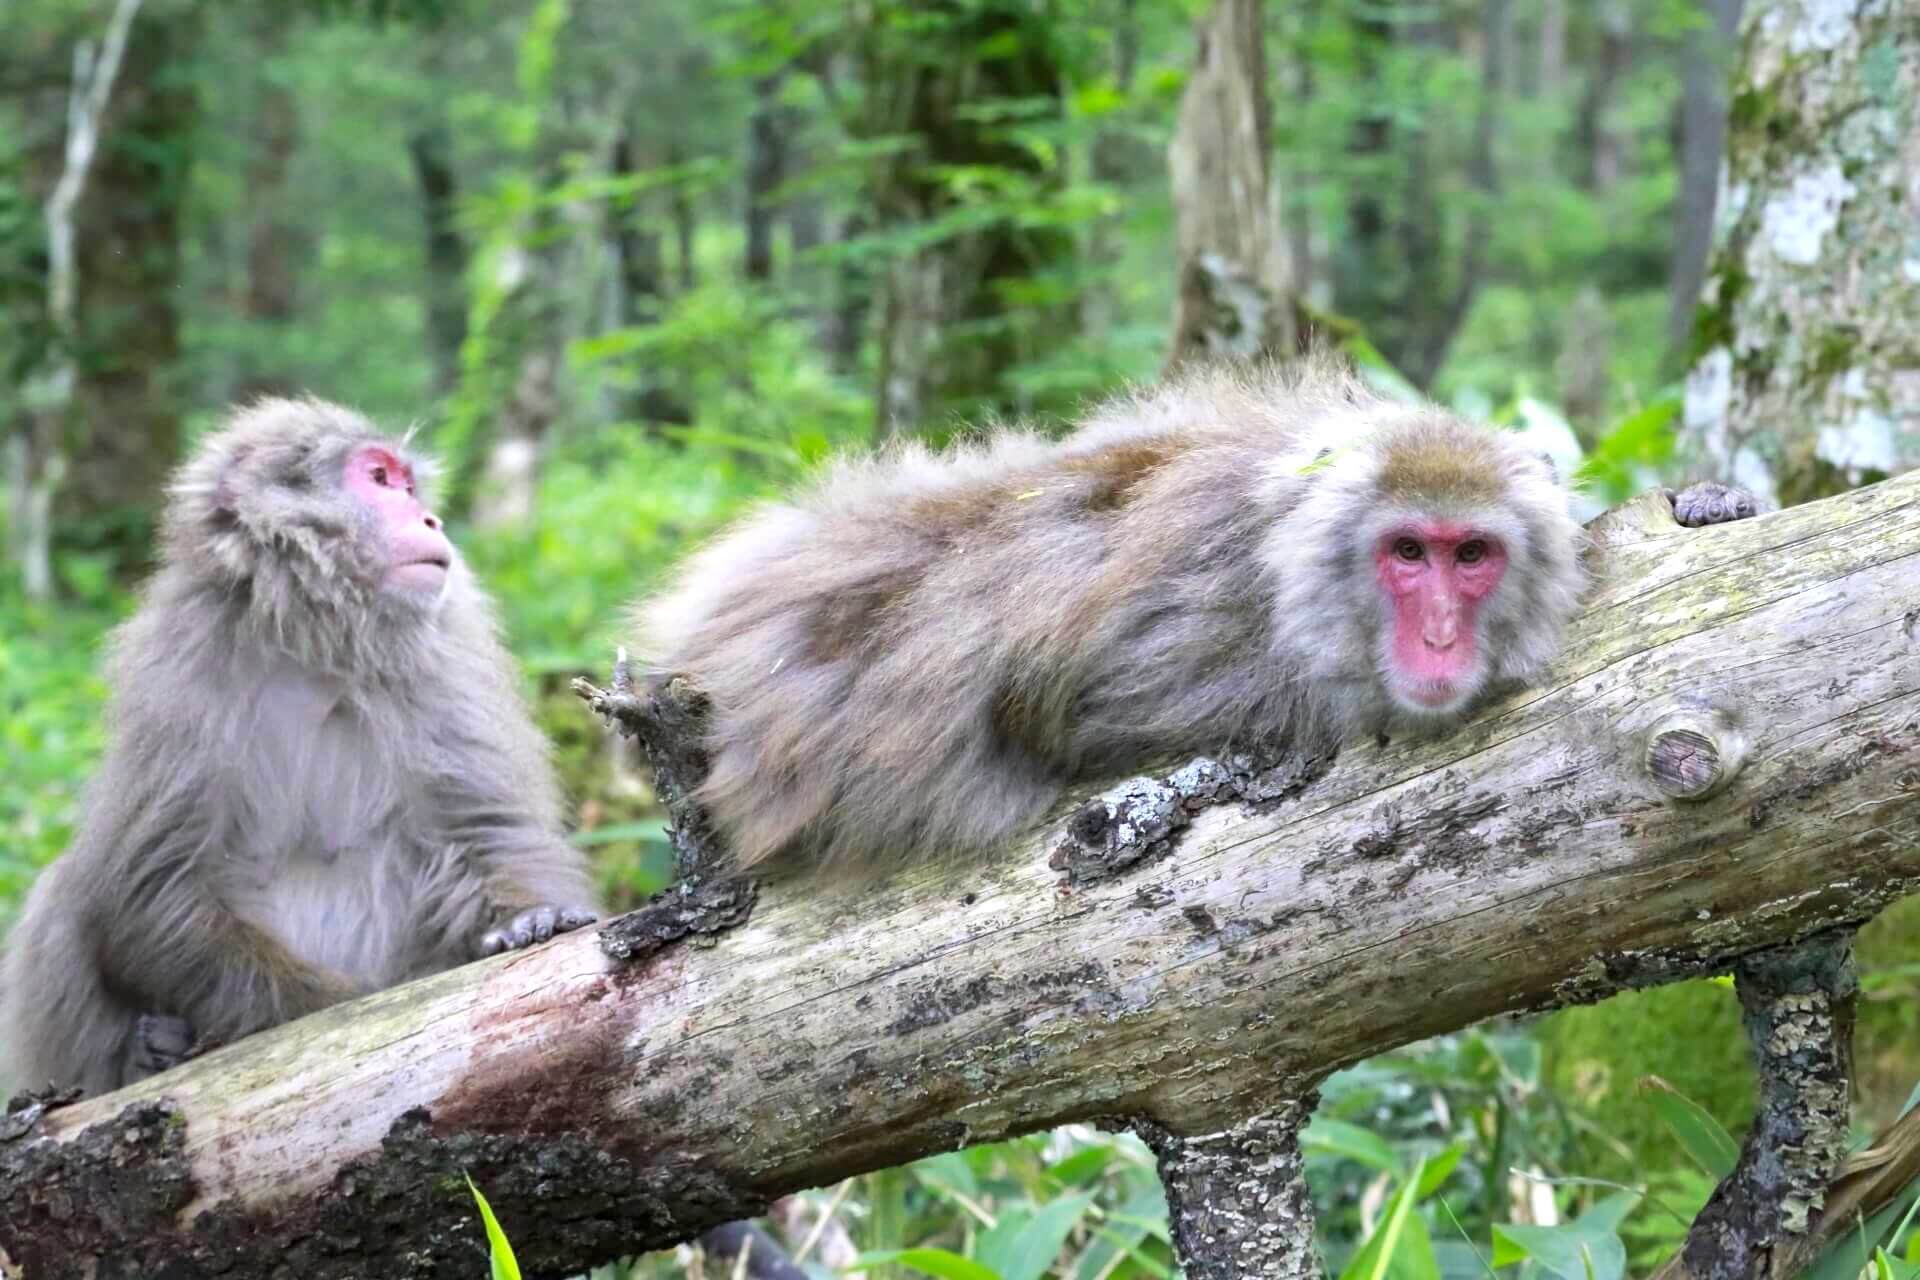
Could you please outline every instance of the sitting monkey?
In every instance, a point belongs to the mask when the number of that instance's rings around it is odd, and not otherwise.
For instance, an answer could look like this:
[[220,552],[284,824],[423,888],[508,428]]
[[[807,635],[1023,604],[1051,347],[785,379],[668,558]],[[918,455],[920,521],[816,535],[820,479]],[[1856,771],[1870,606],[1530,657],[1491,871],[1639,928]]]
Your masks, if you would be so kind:
[[[695,794],[741,868],[779,859],[868,870],[997,844],[1044,814],[1069,784],[1138,767],[1171,751],[1218,753],[1240,745],[1317,751],[1357,734],[1455,722],[1493,685],[1537,678],[1581,601],[1583,536],[1552,466],[1509,433],[1379,397],[1348,374],[1317,361],[1299,369],[1209,367],[1101,408],[1064,442],[1012,431],[941,454],[913,444],[834,466],[789,502],[766,506],[689,560],[674,587],[634,610],[635,648],[654,679],[684,674],[707,697],[708,778]],[[1752,497],[1709,484],[1674,497],[1678,518],[1694,525],[1754,514]]]
[[0,1080],[108,1091],[176,1062],[195,1043],[228,1041],[345,999],[593,922],[596,898],[583,857],[564,840],[556,782],[497,636],[491,606],[417,491],[425,465],[358,415],[319,401],[266,400],[239,413],[177,473],[164,523],[163,564],[110,647],[110,741],[73,844],[36,882],[0,967]]

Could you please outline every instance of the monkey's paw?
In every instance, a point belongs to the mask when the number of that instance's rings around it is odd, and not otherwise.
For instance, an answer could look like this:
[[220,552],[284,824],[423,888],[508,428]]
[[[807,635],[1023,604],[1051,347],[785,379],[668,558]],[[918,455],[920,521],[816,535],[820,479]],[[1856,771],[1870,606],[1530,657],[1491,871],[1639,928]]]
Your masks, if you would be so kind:
[[1698,527],[1749,518],[1760,513],[1761,503],[1754,495],[1742,489],[1713,482],[1700,482],[1678,491],[1666,490],[1678,524],[1689,527]]
[[548,905],[522,911],[497,928],[486,933],[480,940],[480,955],[489,956],[505,951],[521,949],[548,940],[557,933],[568,932],[595,922],[598,914],[584,907],[559,907]]
[[196,1036],[193,1026],[185,1020],[174,1016],[148,1013],[140,1015],[136,1023],[132,1066],[143,1075],[156,1074],[179,1065],[194,1055]]

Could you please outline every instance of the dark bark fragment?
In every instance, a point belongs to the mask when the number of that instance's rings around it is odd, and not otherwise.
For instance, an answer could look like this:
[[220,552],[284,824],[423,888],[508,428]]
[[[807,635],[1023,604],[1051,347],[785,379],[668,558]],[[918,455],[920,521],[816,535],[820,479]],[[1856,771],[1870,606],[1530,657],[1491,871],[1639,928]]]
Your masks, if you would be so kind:
[[744,923],[750,916],[758,888],[752,879],[739,878],[698,885],[677,884],[655,898],[648,906],[620,917],[601,929],[597,937],[602,950],[612,958],[628,962],[644,959],[674,943],[690,937],[710,945],[714,936]]
[[[218,1204],[195,1216],[191,1233],[167,1230],[168,1223],[194,1198],[180,1115],[165,1103],[131,1108],[60,1146],[21,1141],[0,1149],[0,1229],[19,1264],[36,1280],[181,1280],[241,1276],[280,1280],[363,1280],[369,1276],[448,1278],[486,1274],[488,1248],[466,1185],[466,1175],[483,1188],[513,1243],[524,1274],[560,1280],[618,1253],[670,1244],[716,1224],[762,1212],[766,1202],[725,1174],[681,1153],[608,1150],[573,1132],[521,1137],[446,1130],[421,1108],[400,1116],[375,1154],[343,1165],[325,1196],[292,1213],[249,1213]],[[422,1235],[421,1221],[446,1224]]]
[[1741,959],[1734,971],[1760,1083],[1760,1108],[1733,1173],[1723,1181],[1695,1221],[1682,1257],[1694,1280],[1750,1280],[1782,1274],[1774,1259],[1791,1254],[1793,1242],[1806,1234],[1823,1207],[1825,1193],[1846,1152],[1850,1109],[1851,1042],[1856,984],[1852,952],[1852,929],[1823,934],[1796,946],[1764,950]]
[[184,1123],[178,1112],[165,1102],[128,1108],[106,1123],[93,1126],[71,1141],[57,1145],[38,1140],[38,1122],[45,1104],[17,1098],[28,1105],[8,1112],[7,1138],[0,1142],[0,1228],[13,1261],[36,1280],[94,1277],[103,1280],[152,1274],[134,1244],[163,1231],[168,1221],[193,1198],[195,1190],[190,1164],[183,1151]]
[[1317,1089],[1219,1133],[1194,1137],[1178,1136],[1151,1121],[1136,1118],[1127,1123],[1155,1151],[1170,1210],[1170,1222],[1177,1258],[1188,1280],[1317,1280],[1323,1273],[1314,1242],[1314,1216],[1305,1181],[1298,1133],[1317,1103]]
[[707,704],[705,695],[683,678],[654,681],[643,690],[636,689],[624,653],[615,664],[611,689],[604,690],[581,678],[572,682],[575,693],[622,733],[637,740],[652,773],[656,795],[670,816],[669,836],[680,880],[689,887],[697,886],[725,865],[725,852],[705,813],[690,797],[707,776],[709,761],[701,744]]
[[1158,861],[1173,849],[1179,832],[1190,824],[1192,816],[1219,803],[1234,801],[1262,810],[1299,795],[1331,768],[1333,756],[1289,753],[1284,749],[1268,760],[1241,752],[1218,759],[1198,757],[1161,779],[1136,776],[1076,810],[1050,856],[1049,867],[1066,872],[1068,885],[1079,886],[1120,874],[1144,862]]

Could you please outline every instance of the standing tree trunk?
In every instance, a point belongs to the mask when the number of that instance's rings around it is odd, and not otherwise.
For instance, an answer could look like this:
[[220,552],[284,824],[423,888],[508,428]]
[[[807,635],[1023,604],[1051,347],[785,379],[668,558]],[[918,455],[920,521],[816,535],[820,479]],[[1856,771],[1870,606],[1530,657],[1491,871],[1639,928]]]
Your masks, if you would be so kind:
[[[191,7],[171,6],[162,13],[143,13],[132,28],[94,179],[79,209],[79,239],[94,248],[79,265],[80,364],[74,407],[76,448],[64,505],[75,513],[150,516],[179,453],[181,404],[177,381],[182,319],[182,227],[197,107],[193,78],[186,69],[197,40],[197,16]],[[119,546],[131,560],[143,558],[148,544],[142,524],[128,525]]]
[[1668,326],[1668,341],[1674,349],[1683,349],[1688,340],[1712,244],[1714,219],[1725,145],[1729,59],[1743,0],[1701,0],[1702,20],[1687,32],[1682,49],[1682,98],[1679,110],[1680,189],[1676,203],[1674,249],[1670,277],[1671,297]]
[[[882,230],[939,223],[972,199],[956,189],[947,176],[954,170],[991,167],[1026,185],[1028,200],[1044,200],[1061,185],[1061,165],[1040,155],[980,105],[1014,101],[1043,121],[1063,114],[1066,80],[1055,26],[1025,0],[943,0],[914,4],[912,28],[900,20],[908,0],[888,0],[867,10],[859,35],[865,94],[848,131],[865,138],[912,138],[912,144],[888,155],[872,174],[867,195]],[[993,216],[905,250],[893,260],[885,276],[876,434],[884,437],[953,413],[977,418],[994,409],[1022,409],[1006,393],[1003,374],[1015,364],[1062,340],[1071,325],[1060,307],[1021,302],[1027,284],[1072,251],[1072,237],[1057,228],[1027,225],[1015,209],[989,207]]]
[[451,132],[444,120],[434,119],[409,136],[408,147],[420,193],[425,239],[427,333],[435,396],[444,397],[451,393],[459,381],[460,353],[467,334],[466,274],[469,250],[457,224],[458,181],[453,161]]
[[[276,6],[262,10],[255,24],[259,73],[253,117],[256,123],[247,170],[246,276],[239,311],[253,332],[283,337],[297,314],[298,266],[306,257],[306,236],[293,214],[288,184],[300,136],[298,105],[276,62],[284,57],[289,16]],[[262,348],[250,342],[230,398],[243,399],[265,394],[286,394],[296,389],[284,373],[261,363]],[[274,356],[281,355],[278,345],[265,347]]]
[[1271,105],[1268,95],[1263,11],[1260,0],[1217,0],[1196,30],[1198,49],[1168,153],[1176,227],[1177,296],[1169,364],[1227,356],[1248,357],[1266,353],[1290,354],[1296,346],[1291,272],[1271,179]]
[[[114,143],[112,129],[134,132],[153,127],[155,61],[165,64],[165,27],[160,28],[160,52],[148,51],[129,65],[126,56],[139,23],[140,0],[119,0],[100,45],[85,40],[75,50],[62,160],[47,201],[49,255],[47,316],[50,345],[40,402],[11,446],[14,548],[28,598],[45,599],[52,594],[52,533],[56,500],[72,469],[84,476],[79,501],[114,505],[101,491],[96,460],[87,457],[85,470],[70,467],[75,441],[110,451],[120,440],[104,431],[90,438],[75,430],[101,396],[101,368],[89,349],[95,341],[113,338],[111,304],[128,301],[94,281],[141,270],[139,265],[99,260],[143,245],[141,211],[119,209],[113,200],[87,203],[89,181],[125,200],[128,170],[140,162]],[[163,409],[149,444],[167,449],[161,459],[139,458],[153,484],[137,496],[151,499],[158,491],[157,473],[172,463],[174,425]],[[168,326],[152,339],[169,356],[178,333]],[[153,195],[157,208],[170,211],[178,188]],[[176,250],[167,220],[162,255]],[[127,427],[130,435],[153,425],[138,417]],[[150,372],[137,368],[127,376],[138,381]],[[111,155],[100,157],[102,139],[109,141]],[[97,319],[96,304],[108,311],[108,320]]]
[[1586,152],[1586,181],[1591,190],[1602,193],[1612,191],[1623,174],[1627,141],[1616,117],[1618,95],[1630,61],[1633,13],[1623,0],[1598,0],[1596,16],[1599,46],[1598,56],[1580,112],[1578,131]]
[[1913,232],[1920,223],[1920,32],[1910,5],[1858,0],[1838,4],[1799,0],[1757,0],[1747,6],[1727,137],[1728,205],[1720,219],[1727,230],[1708,271],[1693,337],[1699,356],[1687,385],[1684,438],[1709,471],[1788,502],[1802,501],[1911,466],[1920,455],[1920,255]]
[[778,100],[783,77],[779,73],[758,77],[754,84],[754,106],[748,121],[747,156],[745,170],[744,216],[746,239],[744,273],[748,280],[764,282],[772,280],[774,265],[773,238],[777,209],[771,197],[785,178],[787,141],[783,127],[786,122]]

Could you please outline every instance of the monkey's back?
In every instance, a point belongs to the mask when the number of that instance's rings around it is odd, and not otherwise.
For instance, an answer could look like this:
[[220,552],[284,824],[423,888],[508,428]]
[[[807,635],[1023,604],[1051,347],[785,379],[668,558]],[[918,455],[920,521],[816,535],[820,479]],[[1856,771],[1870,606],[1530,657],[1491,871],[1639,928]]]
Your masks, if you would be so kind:
[[1073,778],[1134,763],[1148,753],[1285,733],[1298,714],[1298,695],[1265,664],[1269,620],[1260,546],[1298,488],[1303,444],[1351,428],[1373,398],[1343,379],[1214,376],[1107,406],[1063,443],[1013,431],[937,454],[914,444],[836,466],[792,501],[763,509],[688,561],[676,589],[638,609],[638,647],[656,675],[685,674],[709,696],[710,778],[699,796],[743,865],[787,853],[811,861],[884,865],[994,844],[1038,817]]

